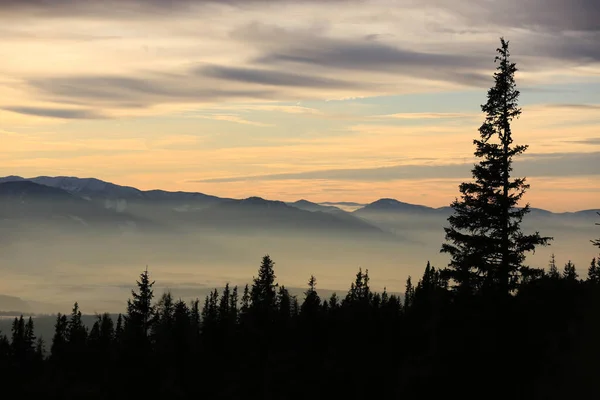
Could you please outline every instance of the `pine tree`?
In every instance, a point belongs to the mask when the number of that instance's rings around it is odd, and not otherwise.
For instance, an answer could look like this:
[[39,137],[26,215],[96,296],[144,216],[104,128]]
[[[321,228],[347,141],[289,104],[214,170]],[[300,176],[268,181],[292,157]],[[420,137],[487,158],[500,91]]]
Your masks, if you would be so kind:
[[122,339],[123,335],[123,318],[121,313],[119,313],[117,319],[117,321],[115,329],[115,341],[119,343]]
[[494,75],[495,85],[488,92],[488,101],[480,108],[488,115],[479,130],[481,138],[473,141],[476,146],[475,156],[482,160],[472,170],[474,182],[460,184],[461,200],[456,199],[451,205],[455,212],[448,219],[450,226],[445,228],[447,242],[442,245],[441,251],[450,254],[451,261],[444,273],[456,283],[456,289],[464,293],[470,293],[485,288],[506,295],[515,289],[521,277],[528,273],[529,269],[523,265],[526,252],[534,251],[536,246],[549,244],[551,237],[541,237],[539,233],[527,235],[522,233],[520,226],[524,216],[530,211],[528,204],[521,208],[517,208],[529,186],[523,178],[511,179],[513,158],[525,152],[528,146],[522,145],[513,145],[511,122],[522,113],[518,105],[519,92],[516,88],[514,75],[517,70],[516,65],[510,61],[508,42],[501,38],[501,47],[497,49],[498,54],[495,60],[499,64]]
[[34,350],[35,355],[35,359],[39,362],[44,360],[46,351],[45,345],[45,341],[40,337],[41,338],[37,338],[35,345],[35,352]]
[[68,339],[67,338],[68,321],[67,316],[60,313],[58,313],[56,318],[55,329],[51,347],[51,358],[54,360],[59,362],[63,360],[65,353]]
[[12,325],[11,344],[11,353],[14,360],[20,363],[25,362],[26,350],[25,323],[25,322],[22,314],[19,318],[15,318]]
[[238,288],[239,287],[235,286],[232,291],[230,297],[229,311],[230,313],[233,324],[236,324],[238,320],[239,309],[238,305],[239,299],[238,292]]
[[127,314],[125,317],[125,328],[132,339],[146,341],[155,319],[155,308],[152,302],[154,295],[152,288],[155,282],[150,280],[148,270],[147,268],[140,276],[140,281],[135,281],[138,287],[139,293],[137,293],[133,290],[131,291],[132,299],[128,299],[127,304]]
[[415,293],[415,289],[412,283],[411,275],[407,278],[405,291],[404,308],[405,310],[409,310],[412,306],[414,301]]
[[80,310],[77,302],[74,304],[70,318],[68,322],[66,335],[68,344],[74,353],[81,351],[85,345],[87,337],[87,329],[82,321],[82,314]]
[[596,258],[593,258],[590,264],[590,266],[588,270],[588,280],[591,282],[596,283],[600,283],[600,267],[599,262],[597,262]]
[[261,326],[270,323],[276,312],[276,289],[278,285],[275,282],[274,264],[269,255],[265,255],[259,268],[258,277],[253,278],[253,284],[250,290],[250,294],[251,304],[250,309],[256,322]]
[[576,271],[576,267],[570,260],[565,264],[563,272],[563,278],[570,281],[576,281],[578,278],[578,274]]
[[291,314],[292,300],[289,292],[284,285],[280,286],[278,291],[277,298],[278,321],[281,327],[287,327],[291,318]]
[[554,253],[552,253],[551,258],[549,264],[549,271],[548,276],[552,279],[558,279],[560,278],[560,274],[557,267]]
[[316,290],[316,284],[317,282],[315,277],[312,274],[308,283],[309,288],[305,293],[305,299],[301,306],[300,315],[304,317],[309,319],[313,319],[317,316],[319,309],[321,305],[321,301],[319,296]]
[[36,340],[34,324],[32,317],[30,316],[25,327],[24,336],[24,342],[25,350],[28,356],[32,356],[35,352],[36,344]]

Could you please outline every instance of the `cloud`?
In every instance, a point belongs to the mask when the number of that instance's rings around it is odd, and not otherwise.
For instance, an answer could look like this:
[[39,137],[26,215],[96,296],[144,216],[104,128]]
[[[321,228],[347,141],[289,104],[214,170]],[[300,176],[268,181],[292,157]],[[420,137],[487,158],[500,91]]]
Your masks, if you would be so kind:
[[[387,73],[396,75],[401,74],[425,79],[458,83],[471,86],[489,85],[489,76],[478,71],[491,65],[488,60],[469,54],[453,54],[430,52],[422,52],[365,40],[338,39],[323,37],[319,37],[308,40],[296,40],[291,43],[286,43],[278,49],[268,51],[258,57],[254,61],[260,64],[279,67],[295,65],[315,68]],[[252,38],[252,31],[248,31],[248,35]]]
[[210,119],[214,120],[231,122],[248,125],[263,127],[270,127],[274,126],[273,124],[265,123],[254,121],[247,120],[237,115],[227,114],[215,114],[211,115],[194,115],[190,117],[195,118],[199,118]]
[[600,145],[600,137],[596,137],[594,138],[590,138],[577,140],[573,140],[563,141],[566,143],[573,143],[591,145]]
[[546,107],[549,108],[576,109],[574,110],[592,111],[599,110],[600,112],[600,105],[598,104],[547,104]]
[[216,85],[210,86],[198,81],[190,80],[188,76],[167,76],[159,74],[149,74],[146,79],[123,76],[84,76],[35,78],[28,81],[28,85],[46,98],[61,101],[88,104],[100,103],[108,107],[119,107],[132,104],[138,107],[147,107],[157,104],[191,102],[198,103],[222,100],[244,100],[267,99],[275,97],[275,92],[264,89],[234,89],[220,88]]
[[384,119],[390,118],[391,119],[405,119],[410,120],[417,119],[415,120],[434,119],[452,119],[473,118],[480,117],[476,114],[458,113],[428,113],[420,112],[418,113],[397,113],[393,114],[381,115],[372,116],[371,118]]
[[14,106],[10,107],[5,107],[2,109],[20,114],[63,119],[101,119],[106,118],[106,116],[93,110],[81,109],[51,108],[19,106],[18,106]]
[[[464,179],[469,177],[472,164],[463,163],[462,164],[426,165],[399,165],[375,168],[332,169],[303,172],[207,179],[193,181],[201,183],[228,183],[246,181],[312,180],[338,180],[361,181],[387,181],[408,179],[412,180],[419,179]],[[592,166],[597,165],[600,160],[600,152],[593,152],[589,153],[561,153],[529,155],[527,159],[515,162],[515,176],[561,177],[587,175],[600,175],[600,171]]]
[[335,88],[350,88],[362,86],[353,82],[316,76],[297,74],[274,70],[247,68],[242,68],[219,66],[213,65],[199,68],[195,71],[203,76],[222,80],[244,82],[244,83],[274,86],[295,87],[293,86],[308,87]]

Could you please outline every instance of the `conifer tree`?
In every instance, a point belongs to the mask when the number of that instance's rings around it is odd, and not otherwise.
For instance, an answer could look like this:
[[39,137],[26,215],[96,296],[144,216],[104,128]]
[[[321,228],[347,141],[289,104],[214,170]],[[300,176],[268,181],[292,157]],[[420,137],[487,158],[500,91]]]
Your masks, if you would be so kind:
[[596,258],[593,258],[590,264],[590,266],[588,270],[588,280],[591,282],[596,283],[600,283],[600,267],[599,262],[597,262]]
[[195,345],[200,338],[201,326],[201,315],[199,303],[200,303],[199,299],[195,299],[192,303],[190,313],[190,321],[192,332],[192,336]]
[[237,323],[239,311],[239,307],[238,304],[239,300],[238,289],[237,284],[233,289],[231,293],[230,298],[229,310],[231,317],[231,319],[234,324]]
[[42,361],[45,359],[45,355],[46,351],[45,342],[42,337],[36,339],[34,354],[35,354],[35,360],[38,362]]
[[68,340],[67,336],[68,322],[67,316],[60,313],[57,314],[56,322],[54,327],[55,329],[52,342],[51,349],[51,358],[59,362],[63,359],[66,349],[67,342]]
[[300,313],[301,316],[308,319],[315,319],[319,311],[321,305],[321,301],[316,289],[316,284],[317,282],[315,277],[312,274],[308,283],[309,288],[305,293],[305,299],[301,306]]
[[292,299],[286,287],[282,285],[279,288],[277,296],[278,321],[281,327],[286,327],[289,323],[291,316]]
[[250,290],[250,294],[251,304],[250,309],[254,316],[257,323],[261,325],[271,322],[276,310],[276,289],[278,285],[275,282],[274,264],[269,255],[264,255],[258,272],[258,276],[253,279],[253,284]]
[[115,341],[119,343],[122,339],[123,333],[123,318],[121,313],[119,313],[117,319],[117,321],[115,329]]
[[9,359],[10,353],[10,342],[7,336],[0,331],[0,368],[2,367],[3,363],[7,361]]
[[335,310],[340,307],[339,299],[336,293],[335,292],[330,296],[329,303],[329,307],[331,311]]
[[13,359],[19,362],[25,362],[26,350],[25,323],[23,316],[21,314],[20,318],[16,318],[13,320],[11,336],[11,352]]
[[151,328],[155,320],[155,307],[152,303],[154,293],[152,288],[155,282],[150,280],[147,268],[140,276],[140,280],[136,282],[139,293],[137,293],[133,290],[131,291],[132,299],[128,299],[127,304],[127,314],[125,317],[125,327],[132,339],[138,340],[147,340]]
[[578,274],[576,271],[576,267],[572,262],[570,259],[565,265],[564,267],[563,274],[563,278],[570,281],[576,281],[578,278]]
[[405,293],[404,306],[405,310],[409,310],[412,306],[414,300],[415,294],[415,289],[412,283],[411,275],[410,277],[409,275],[406,282]]
[[560,278],[560,274],[557,267],[554,253],[552,253],[551,258],[549,264],[549,271],[548,276],[552,279],[558,279]]
[[80,310],[77,302],[75,302],[73,308],[71,315],[68,322],[66,335],[69,346],[74,353],[81,351],[85,345],[87,337],[87,329],[82,321],[82,314]]
[[461,199],[456,199],[451,205],[454,211],[448,220],[450,227],[444,228],[447,242],[442,245],[441,251],[450,254],[451,260],[445,274],[455,282],[455,288],[464,293],[471,293],[486,288],[503,295],[508,295],[515,289],[521,277],[530,271],[523,264],[526,252],[534,251],[536,246],[547,245],[551,238],[542,236],[537,232],[533,234],[523,234],[520,226],[524,216],[529,212],[529,204],[517,209],[528,187],[524,178],[511,179],[513,158],[525,152],[528,146],[522,145],[513,145],[511,122],[522,113],[518,105],[519,92],[516,88],[514,75],[517,70],[516,65],[510,61],[508,42],[501,38],[501,46],[495,59],[499,64],[494,75],[495,84],[488,92],[488,101],[480,108],[488,115],[479,129],[480,139],[473,141],[476,147],[475,156],[481,160],[472,170],[474,181],[460,184]]

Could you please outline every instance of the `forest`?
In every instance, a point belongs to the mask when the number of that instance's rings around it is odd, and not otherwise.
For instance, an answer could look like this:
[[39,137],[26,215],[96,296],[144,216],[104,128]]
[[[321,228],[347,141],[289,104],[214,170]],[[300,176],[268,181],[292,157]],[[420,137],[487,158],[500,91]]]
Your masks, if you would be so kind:
[[[91,330],[82,323],[82,312],[76,302],[70,315],[57,314],[54,335],[50,343],[36,338],[34,319],[15,318],[11,332],[0,333],[0,372],[3,393],[66,399],[112,399],[131,398],[208,399],[433,398],[437,397],[535,399],[575,398],[600,392],[600,258],[591,260],[589,265],[579,269],[571,262],[559,267],[552,256],[546,269],[526,265],[526,256],[538,247],[551,245],[552,238],[538,233],[523,233],[520,226],[530,209],[523,197],[529,188],[525,178],[511,177],[513,159],[528,150],[526,145],[514,144],[510,122],[521,114],[515,80],[516,64],[510,61],[508,41],[502,40],[495,59],[497,66],[493,83],[481,108],[486,117],[473,144],[479,162],[473,166],[472,181],[461,184],[440,250],[451,258],[447,266],[437,267],[424,260],[424,271],[421,277],[408,277],[403,296],[371,291],[369,269],[359,268],[346,294],[320,298],[315,275],[310,277],[302,300],[290,295],[285,286],[277,282],[275,261],[265,254],[251,285],[214,290],[206,299],[187,303],[167,293],[154,294],[152,277],[147,268],[141,274],[127,304],[126,312],[114,319],[108,314],[97,315]],[[600,248],[600,239],[591,239],[590,247]]]

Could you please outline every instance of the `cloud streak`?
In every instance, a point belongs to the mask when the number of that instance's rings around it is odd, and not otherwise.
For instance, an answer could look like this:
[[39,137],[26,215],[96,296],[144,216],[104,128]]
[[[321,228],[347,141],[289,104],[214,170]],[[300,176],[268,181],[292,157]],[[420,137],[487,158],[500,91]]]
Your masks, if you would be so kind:
[[107,117],[103,114],[92,110],[84,109],[49,108],[22,106],[14,106],[10,107],[5,107],[4,110],[26,115],[63,119],[103,119]]
[[[472,164],[463,163],[462,164],[424,165],[409,164],[375,168],[332,169],[293,173],[269,174],[264,175],[218,178],[207,179],[192,181],[200,183],[227,183],[247,181],[313,180],[375,181],[383,181],[425,179],[451,179],[468,178]],[[564,177],[586,175],[600,175],[600,170],[591,166],[598,163],[600,159],[600,152],[591,152],[589,153],[562,153],[529,155],[528,158],[515,163],[515,175],[542,177]]]

